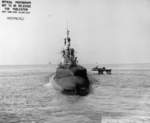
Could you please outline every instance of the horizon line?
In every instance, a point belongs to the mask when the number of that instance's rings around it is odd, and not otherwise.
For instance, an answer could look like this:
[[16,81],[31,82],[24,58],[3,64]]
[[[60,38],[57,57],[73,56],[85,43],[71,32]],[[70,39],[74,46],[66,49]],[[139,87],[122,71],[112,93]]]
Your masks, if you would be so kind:
[[[82,64],[84,63],[80,63],[78,64],[89,65],[97,65],[95,64],[100,65],[123,65],[136,64],[150,64],[150,62],[144,62],[146,63],[142,62],[144,63],[89,63],[85,64],[87,63]],[[0,64],[0,66],[33,66],[46,65],[59,65],[55,63],[48,63],[46,64]]]

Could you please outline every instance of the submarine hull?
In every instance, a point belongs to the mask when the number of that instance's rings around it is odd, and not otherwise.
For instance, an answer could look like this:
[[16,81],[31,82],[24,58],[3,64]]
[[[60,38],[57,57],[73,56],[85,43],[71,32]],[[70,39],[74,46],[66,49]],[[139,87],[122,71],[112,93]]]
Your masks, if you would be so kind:
[[78,65],[78,66],[71,67],[67,68],[59,67],[56,69],[56,71],[55,75],[53,79],[54,79],[53,84],[56,89],[61,91],[64,94],[73,95],[77,95],[84,96],[88,94],[90,90],[90,84],[89,80],[87,76],[87,70],[83,67]]

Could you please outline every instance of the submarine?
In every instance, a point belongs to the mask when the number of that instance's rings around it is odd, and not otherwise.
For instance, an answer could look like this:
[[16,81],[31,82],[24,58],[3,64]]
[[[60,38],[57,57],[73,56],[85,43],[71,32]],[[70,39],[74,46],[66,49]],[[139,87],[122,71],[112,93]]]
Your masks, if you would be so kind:
[[54,81],[53,82],[54,88],[60,91],[64,94],[70,95],[74,95],[85,96],[89,94],[90,90],[90,82],[87,73],[87,69],[84,67],[78,64],[78,62],[77,58],[75,54],[75,49],[73,48],[71,48],[71,38],[69,36],[70,31],[67,28],[66,37],[64,39],[64,47],[62,51],[61,52],[62,61],[59,63],[56,69],[56,71],[53,78]]

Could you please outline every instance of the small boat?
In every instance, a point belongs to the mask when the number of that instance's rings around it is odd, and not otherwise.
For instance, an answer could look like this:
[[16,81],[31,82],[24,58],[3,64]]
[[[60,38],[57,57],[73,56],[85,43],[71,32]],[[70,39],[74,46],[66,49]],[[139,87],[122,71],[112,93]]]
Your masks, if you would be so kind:
[[107,75],[108,73],[110,75],[112,70],[111,69],[107,69],[104,67],[101,68],[97,66],[93,68],[92,67],[92,71],[98,71],[98,74],[104,74],[105,71]]
[[69,36],[69,32],[70,32],[67,28],[67,35],[64,40],[64,47],[62,51],[62,60],[61,62],[56,69],[55,76],[54,74],[53,81],[54,88],[61,91],[64,94],[73,95],[77,95],[84,96],[88,94],[90,90],[90,82],[87,75],[87,69],[84,67],[78,64],[78,61],[76,55],[75,57],[75,52],[74,48],[71,48],[71,38]]

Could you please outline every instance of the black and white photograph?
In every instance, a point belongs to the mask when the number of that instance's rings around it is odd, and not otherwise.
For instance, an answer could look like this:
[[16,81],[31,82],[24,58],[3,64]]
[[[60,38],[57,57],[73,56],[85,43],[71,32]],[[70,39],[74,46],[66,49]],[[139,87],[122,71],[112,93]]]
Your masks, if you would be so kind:
[[150,0],[0,0],[0,123],[150,123]]

